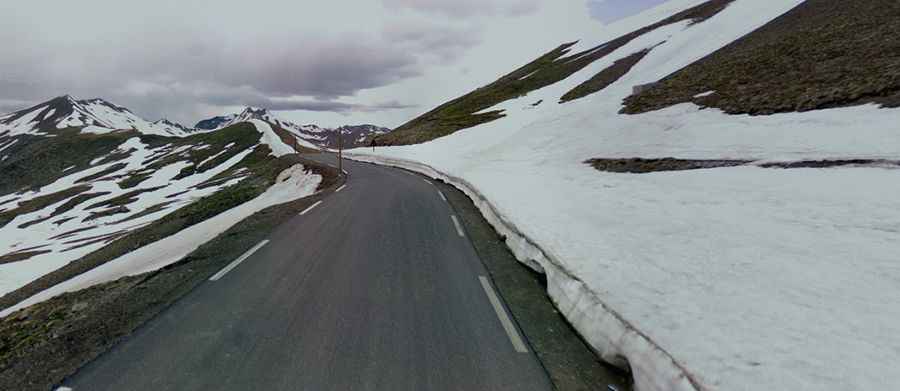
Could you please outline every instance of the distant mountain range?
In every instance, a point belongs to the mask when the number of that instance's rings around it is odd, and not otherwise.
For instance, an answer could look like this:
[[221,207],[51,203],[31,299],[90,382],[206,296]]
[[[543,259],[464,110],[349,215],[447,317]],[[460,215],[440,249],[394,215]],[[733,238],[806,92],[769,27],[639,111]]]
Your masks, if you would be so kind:
[[338,134],[344,134],[344,148],[350,148],[363,145],[370,136],[386,134],[390,129],[373,125],[349,125],[336,128],[326,128],[315,125],[300,125],[278,118],[266,109],[256,108],[247,108],[241,113],[214,117],[200,121],[192,128],[164,119],[151,122],[143,119],[128,109],[98,98],[86,100],[81,100],[65,95],[16,112],[0,116],[0,140],[19,135],[49,135],[65,129],[77,129],[84,133],[104,134],[116,131],[133,130],[143,134],[176,137],[183,137],[198,133],[212,131],[256,119],[261,120],[294,134],[302,146],[313,148],[336,148],[338,144]]
[[313,124],[300,125],[278,118],[266,109],[256,108],[246,108],[242,113],[223,116],[218,116],[200,121],[195,125],[195,129],[206,130],[215,130],[254,119],[261,120],[282,128],[296,135],[302,140],[319,147],[332,148],[338,148],[338,134],[344,134],[344,148],[350,148],[364,146],[365,142],[369,137],[385,134],[391,131],[390,129],[369,124],[357,125],[347,125],[336,128],[324,128]]

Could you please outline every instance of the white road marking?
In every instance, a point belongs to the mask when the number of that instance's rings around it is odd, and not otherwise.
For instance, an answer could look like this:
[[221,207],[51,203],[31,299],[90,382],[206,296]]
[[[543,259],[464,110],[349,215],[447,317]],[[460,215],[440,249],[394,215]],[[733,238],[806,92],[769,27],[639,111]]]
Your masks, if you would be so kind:
[[479,276],[479,280],[493,307],[512,344],[515,350],[520,353],[527,353],[528,349],[521,338],[516,328],[507,314],[489,281],[485,276]]
[[335,193],[337,193],[344,189],[347,185],[345,184],[339,187],[339,188],[335,190]]
[[447,198],[446,198],[442,192],[438,190],[437,192],[442,200],[445,202],[448,202]]
[[212,281],[217,281],[257,251],[264,246],[270,241],[268,240],[264,240],[246,252],[237,259],[215,274],[208,280]]
[[318,201],[301,212],[300,211],[299,215],[304,215],[322,203],[321,199],[320,201]]
[[68,387],[60,387],[55,390],[57,391],[73,391],[73,389]]
[[455,226],[457,232],[460,237],[465,237],[465,235],[457,218],[455,215],[451,215],[451,218]]
[[427,184],[432,185],[432,182],[428,181],[427,179],[423,179],[423,182],[424,180]]

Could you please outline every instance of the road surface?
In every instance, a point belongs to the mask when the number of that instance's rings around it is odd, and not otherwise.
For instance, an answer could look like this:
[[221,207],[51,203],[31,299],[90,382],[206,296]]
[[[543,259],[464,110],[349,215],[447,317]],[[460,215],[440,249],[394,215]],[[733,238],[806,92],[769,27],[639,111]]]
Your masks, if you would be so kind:
[[[346,186],[279,228],[249,256],[239,258],[111,350],[70,377],[62,386],[76,390],[551,390],[549,378],[516,327],[486,277],[486,272],[451,208],[437,188],[422,177],[395,169],[345,161],[344,167],[350,174]],[[315,159],[334,161],[334,157],[319,155]]]

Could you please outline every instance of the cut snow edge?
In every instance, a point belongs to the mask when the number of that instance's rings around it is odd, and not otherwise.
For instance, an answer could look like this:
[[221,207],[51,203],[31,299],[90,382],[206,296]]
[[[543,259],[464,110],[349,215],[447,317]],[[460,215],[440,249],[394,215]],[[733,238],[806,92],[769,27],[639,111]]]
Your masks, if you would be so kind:
[[464,179],[446,174],[424,163],[403,159],[352,153],[344,153],[348,159],[406,169],[443,181],[457,188],[469,197],[483,216],[495,230],[505,238],[505,242],[518,261],[538,272],[546,275],[548,295],[555,305],[575,329],[606,362],[631,371],[636,391],[704,391],[708,388],[700,384],[688,370],[680,364],[666,351],[624,319],[615,311],[604,304],[597,293],[589,289],[586,284],[572,273],[550,252],[545,250],[525,235],[507,218],[500,214],[490,201]]

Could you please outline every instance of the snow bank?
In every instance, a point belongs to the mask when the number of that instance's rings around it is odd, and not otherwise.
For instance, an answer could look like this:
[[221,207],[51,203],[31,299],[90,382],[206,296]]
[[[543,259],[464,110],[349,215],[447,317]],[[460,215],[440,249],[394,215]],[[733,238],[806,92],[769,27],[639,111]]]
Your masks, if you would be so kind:
[[[468,193],[521,261],[548,274],[548,293],[563,313],[605,360],[621,363],[625,357],[634,372],[637,390],[811,390],[894,389],[900,382],[900,337],[900,269],[896,261],[900,243],[900,170],[886,168],[774,169],[739,167],[635,175],[600,172],[583,163],[586,159],[611,157],[776,160],[900,158],[900,112],[872,105],[758,117],[734,116],[685,104],[642,115],[618,115],[622,99],[630,94],[632,86],[658,80],[755,29],[799,3],[794,0],[768,1],[737,0],[720,14],[691,28],[683,24],[658,29],[559,83],[491,108],[504,110],[507,117],[421,145],[349,151],[351,158],[405,167],[448,181]],[[566,92],[619,59],[661,42],[629,73],[603,91],[566,104],[553,104]],[[656,9],[609,28],[620,34],[659,20]],[[675,1],[660,8],[675,12],[697,2]],[[546,103],[532,108],[529,103],[542,99]]]
[[498,211],[496,207],[473,186],[461,178],[450,176],[422,163],[401,159],[353,153],[346,156],[351,159],[403,168],[421,173],[435,179],[439,179],[456,187],[466,194],[496,231],[505,238],[505,242],[517,259],[534,270],[547,276],[548,294],[561,312],[599,354],[605,361],[624,367],[628,364],[634,373],[637,390],[649,390],[693,391],[702,389],[694,382],[689,373],[667,353],[602,302],[592,290],[576,276],[567,270],[564,263],[557,261],[557,257],[542,248],[516,227],[512,219]]
[[176,234],[133,251],[71,279],[47,289],[0,313],[1,318],[22,308],[45,301],[62,293],[76,291],[98,284],[115,280],[125,276],[132,276],[156,270],[176,262],[239,222],[259,211],[271,206],[288,202],[314,194],[322,179],[320,175],[310,173],[301,165],[296,165],[281,173],[274,184],[262,194],[253,199],[214,217],[185,229]]

